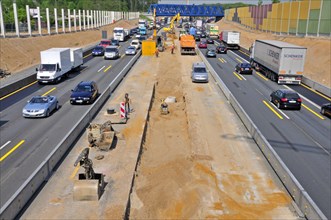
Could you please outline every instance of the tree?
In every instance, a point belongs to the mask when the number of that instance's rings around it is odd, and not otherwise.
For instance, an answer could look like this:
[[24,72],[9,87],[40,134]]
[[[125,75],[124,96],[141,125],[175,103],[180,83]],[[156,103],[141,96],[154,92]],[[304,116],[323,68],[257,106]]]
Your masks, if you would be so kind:
[[272,0],[272,2],[273,4],[278,3],[280,3],[280,0]]
[[258,0],[258,6],[261,6],[263,4],[263,0]]

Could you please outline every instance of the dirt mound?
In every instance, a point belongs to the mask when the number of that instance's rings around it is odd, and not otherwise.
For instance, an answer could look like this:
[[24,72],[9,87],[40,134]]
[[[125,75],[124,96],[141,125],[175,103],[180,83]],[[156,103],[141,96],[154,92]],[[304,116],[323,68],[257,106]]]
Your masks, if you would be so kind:
[[112,31],[114,27],[118,26],[126,28],[132,28],[137,26],[137,20],[132,20],[128,21],[122,20],[113,24],[102,27],[98,29],[89,30],[81,32],[77,32],[47,36],[42,36],[26,38],[10,38],[0,39],[0,69],[4,69],[9,71],[13,74],[19,71],[29,67],[40,63],[40,51],[48,49],[54,47],[84,47],[95,44],[101,39],[102,35],[102,31],[107,31],[108,37],[112,36]]

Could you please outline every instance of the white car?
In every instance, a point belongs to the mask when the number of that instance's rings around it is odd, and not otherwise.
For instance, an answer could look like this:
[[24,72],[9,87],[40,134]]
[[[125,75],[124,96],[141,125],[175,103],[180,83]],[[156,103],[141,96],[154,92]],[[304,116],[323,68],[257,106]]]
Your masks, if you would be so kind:
[[140,47],[140,41],[137,39],[133,39],[130,44],[130,46],[133,46],[137,48],[135,49],[140,49],[141,45]]

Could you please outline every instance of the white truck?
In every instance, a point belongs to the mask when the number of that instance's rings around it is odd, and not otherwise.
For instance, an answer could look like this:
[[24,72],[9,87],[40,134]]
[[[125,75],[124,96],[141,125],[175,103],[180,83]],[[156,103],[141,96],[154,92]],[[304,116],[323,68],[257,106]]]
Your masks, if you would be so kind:
[[196,27],[197,27],[201,28],[202,26],[202,20],[196,20]]
[[130,33],[128,29],[124,29],[123,27],[115,27],[113,30],[113,38],[116,40],[118,40],[122,42],[127,40],[128,38],[129,40],[130,34]]
[[217,24],[213,23],[209,23],[207,24],[206,25],[206,33],[210,38],[217,39],[219,35],[219,29]]
[[148,23],[146,19],[139,19],[138,22],[138,27],[140,28],[141,27],[145,27],[147,30],[148,26]]
[[250,49],[251,53],[250,58],[250,63],[256,70],[261,72],[267,77],[279,84],[301,84],[305,61],[306,52],[307,48],[284,42],[280,41],[272,40],[256,40]]
[[47,83],[58,82],[65,76],[67,76],[70,71],[79,67],[83,64],[83,53],[82,48],[53,48],[40,52],[41,58],[41,62],[40,67],[36,69],[37,73],[37,81],[40,83]]
[[221,41],[227,44],[227,47],[230,49],[235,49],[239,50],[240,48],[240,32],[234,31],[222,31],[219,38],[220,40]]

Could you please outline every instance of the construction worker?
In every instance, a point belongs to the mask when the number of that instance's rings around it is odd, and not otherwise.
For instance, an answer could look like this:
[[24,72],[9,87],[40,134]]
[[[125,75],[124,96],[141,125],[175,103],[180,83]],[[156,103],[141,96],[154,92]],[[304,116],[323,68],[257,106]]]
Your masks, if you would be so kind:
[[155,52],[156,57],[160,56],[159,55],[159,51],[157,46]]
[[172,44],[171,49],[171,54],[174,54],[174,50],[175,48],[174,44]]
[[130,103],[131,101],[129,97],[129,94],[127,93],[125,93],[125,99],[124,97],[125,101],[124,99],[125,103],[125,114],[127,119],[127,116],[130,112],[131,111],[130,107]]

